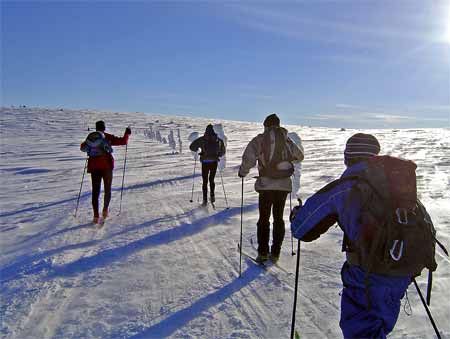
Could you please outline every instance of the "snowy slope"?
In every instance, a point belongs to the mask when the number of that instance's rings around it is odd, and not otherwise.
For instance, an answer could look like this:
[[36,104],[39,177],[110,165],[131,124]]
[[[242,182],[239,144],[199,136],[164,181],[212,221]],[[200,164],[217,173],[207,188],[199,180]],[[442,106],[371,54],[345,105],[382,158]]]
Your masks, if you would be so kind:
[[[275,269],[267,273],[244,258],[240,279],[237,246],[240,229],[241,180],[236,175],[242,152],[250,139],[262,130],[262,124],[125,113],[100,112],[91,110],[64,110],[2,108],[1,113],[1,188],[0,194],[1,336],[7,338],[284,338],[289,337],[293,295],[294,275]],[[302,338],[341,338],[339,326],[341,247],[342,234],[338,228],[333,228],[316,242],[302,245],[300,283],[297,325]],[[450,248],[450,129],[419,129],[415,130],[372,130],[382,145],[382,152],[414,160],[418,165],[418,188],[422,200],[428,208],[443,243]],[[115,147],[116,164],[110,218],[102,229],[91,226],[90,177],[85,177],[77,217],[73,217],[86,157],[79,150],[79,145],[98,119],[105,120],[108,131],[120,136],[129,123],[133,130],[127,152],[127,164],[121,213],[118,217],[125,147]],[[222,123],[228,140],[227,167],[222,174],[230,209],[226,208],[219,174],[216,179],[217,209],[201,208],[198,203],[201,180],[197,166],[194,201],[190,203],[194,162],[186,139],[193,130],[202,133],[208,122]],[[344,168],[342,154],[346,139],[357,131],[287,126],[302,137],[306,155],[303,167],[300,195],[304,199],[341,173]],[[438,254],[439,269],[435,275],[431,311],[444,336],[450,339],[450,277],[449,260]],[[434,338],[434,333],[415,291],[412,286],[408,294],[412,309],[411,317],[402,312],[391,338]],[[244,250],[254,252],[251,241],[256,241],[257,199],[251,174],[244,182]],[[169,145],[150,140],[143,133],[150,123],[166,137],[171,129],[180,128],[184,154],[172,154]],[[280,265],[294,273],[296,257],[291,256],[290,232],[287,231]],[[420,286],[425,289],[425,277],[420,277]],[[286,207],[287,220],[289,200]]]

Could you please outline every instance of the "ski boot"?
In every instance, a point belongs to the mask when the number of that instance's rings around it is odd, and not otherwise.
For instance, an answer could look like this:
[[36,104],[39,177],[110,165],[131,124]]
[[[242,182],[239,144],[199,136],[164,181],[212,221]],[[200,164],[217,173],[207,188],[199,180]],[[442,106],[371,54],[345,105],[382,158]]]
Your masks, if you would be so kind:
[[280,254],[275,253],[271,253],[270,256],[270,260],[275,264],[279,261],[280,255]]
[[259,253],[255,260],[255,261],[259,263],[263,263],[269,259],[269,258],[268,254],[263,254]]

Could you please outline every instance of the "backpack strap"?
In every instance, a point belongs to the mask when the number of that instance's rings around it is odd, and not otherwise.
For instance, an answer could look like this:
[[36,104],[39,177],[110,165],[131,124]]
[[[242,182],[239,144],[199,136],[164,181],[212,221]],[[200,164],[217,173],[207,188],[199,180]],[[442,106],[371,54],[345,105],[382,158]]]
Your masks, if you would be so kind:
[[380,242],[382,230],[382,227],[376,234],[375,238],[371,246],[370,253],[369,251],[368,267],[363,269],[367,270],[366,271],[365,276],[365,287],[366,291],[364,292],[366,293],[367,309],[370,310],[371,308],[370,287],[370,274],[372,270],[374,262],[375,254]]

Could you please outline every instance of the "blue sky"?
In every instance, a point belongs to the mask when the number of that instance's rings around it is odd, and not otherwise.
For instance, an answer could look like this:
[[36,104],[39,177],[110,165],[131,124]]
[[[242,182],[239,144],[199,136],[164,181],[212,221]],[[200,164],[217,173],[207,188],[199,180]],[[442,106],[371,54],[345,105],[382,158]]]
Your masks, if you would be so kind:
[[269,113],[277,112],[284,123],[321,126],[371,128],[386,127],[450,127],[450,1],[346,1],[310,1],[290,2],[222,1],[200,2],[134,2],[103,1],[85,2],[31,2],[1,1],[2,55],[2,106],[20,105],[48,107],[91,108],[119,111],[136,111],[158,114],[186,115],[237,120],[260,121]]

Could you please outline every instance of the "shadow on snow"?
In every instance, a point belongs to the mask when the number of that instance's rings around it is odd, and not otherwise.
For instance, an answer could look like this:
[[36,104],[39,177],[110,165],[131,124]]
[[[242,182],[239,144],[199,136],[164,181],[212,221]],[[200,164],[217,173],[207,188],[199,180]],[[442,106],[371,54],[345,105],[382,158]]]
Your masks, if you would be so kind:
[[[2,217],[6,217],[28,212],[39,210],[55,206],[78,200],[78,196],[54,202],[53,202],[40,205],[3,213],[0,214],[0,218]],[[193,178],[193,175],[189,175],[187,176],[182,176],[169,179],[159,180],[154,181],[150,182],[131,185],[124,188],[124,190],[131,190],[151,187],[164,184],[191,179]],[[80,200],[83,200],[90,196],[91,196],[91,192],[87,192],[80,195]],[[112,191],[120,191],[122,188],[113,188]],[[196,174],[195,177],[200,176],[200,174]]]
[[240,278],[237,278],[217,291],[210,294],[196,301],[188,307],[176,312],[165,319],[140,333],[129,338],[130,339],[139,339],[164,338],[169,336],[182,327],[197,317],[203,312],[221,303],[243,288],[263,273],[264,271],[255,264],[253,264],[246,269],[242,274]]
[[[192,223],[185,223],[178,226],[158,233],[130,243],[122,247],[105,250],[93,256],[81,258],[71,263],[57,267],[53,267],[49,274],[52,277],[58,277],[71,276],[94,269],[104,267],[116,261],[118,261],[146,248],[167,244],[198,233],[204,230],[208,227],[240,213],[240,208],[230,208],[229,210],[225,210]],[[252,210],[258,207],[256,203],[245,207],[244,210]]]

